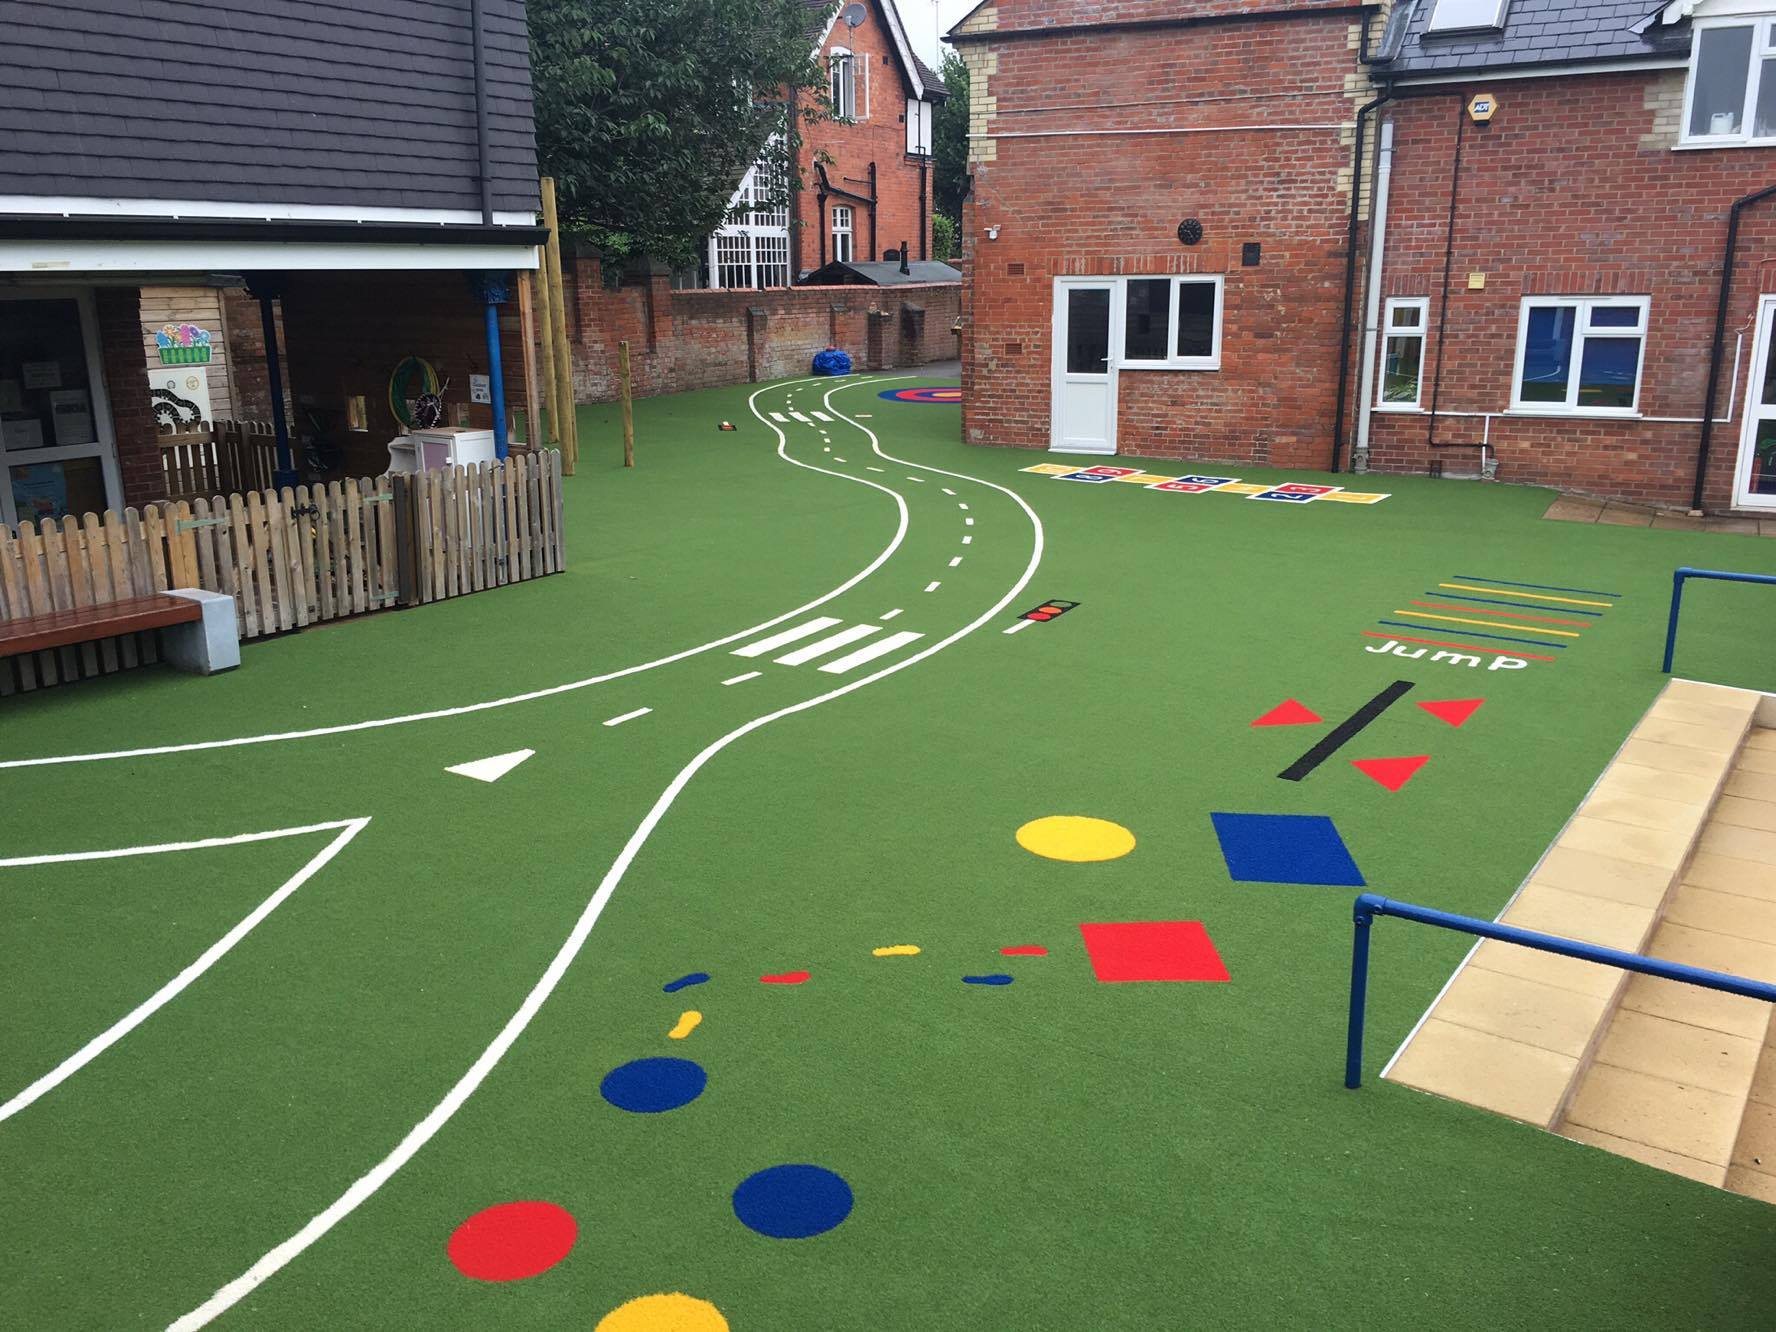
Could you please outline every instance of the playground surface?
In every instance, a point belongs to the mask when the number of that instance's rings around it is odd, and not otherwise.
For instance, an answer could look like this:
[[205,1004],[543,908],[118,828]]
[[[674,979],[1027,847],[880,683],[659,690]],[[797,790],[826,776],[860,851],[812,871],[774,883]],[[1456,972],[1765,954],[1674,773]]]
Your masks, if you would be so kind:
[[[0,1324],[22,1327],[801,1329],[1770,1326],[1776,1321],[1776,1209],[1372,1077],[1445,983],[1470,941],[1390,921],[1376,929],[1367,1087],[1341,1086],[1351,898],[1360,888],[1488,919],[1503,906],[1654,696],[1673,567],[1776,572],[1776,540],[1540,521],[1548,492],[1435,480],[1226,470],[1246,492],[1051,476],[1046,455],[962,447],[949,395],[879,396],[935,382],[903,374],[702,392],[636,404],[638,467],[622,470],[613,409],[583,409],[581,474],[569,481],[566,574],[244,648],[242,670],[203,680],[147,669],[0,704],[0,878],[10,947],[0,982]],[[1768,588],[1707,584],[1687,592],[1678,675],[1776,690]],[[1294,487],[1348,486],[1386,499],[1338,503]]]

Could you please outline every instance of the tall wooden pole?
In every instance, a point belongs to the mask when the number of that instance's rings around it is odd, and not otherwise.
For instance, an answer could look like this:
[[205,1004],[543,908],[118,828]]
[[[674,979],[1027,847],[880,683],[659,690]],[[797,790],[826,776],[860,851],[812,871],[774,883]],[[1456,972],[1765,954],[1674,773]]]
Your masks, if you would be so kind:
[[619,340],[619,375],[624,467],[634,467],[634,438],[632,404],[630,346],[628,340]]
[[525,442],[531,452],[539,452],[543,446],[536,358],[536,328],[533,304],[532,275],[528,272],[519,272],[518,289],[521,335],[523,346],[523,365],[526,421]]
[[544,177],[541,182],[544,222],[549,231],[546,249],[556,371],[561,394],[564,473],[572,475],[577,465],[578,445],[571,353],[567,334],[564,288],[562,274],[562,249],[560,241],[555,183],[552,178]]
[[543,373],[543,395],[548,407],[547,442],[562,450],[566,448],[561,431],[560,386],[555,367],[552,310],[553,304],[547,274],[546,253],[539,247],[539,263],[536,286],[540,332],[539,340]]

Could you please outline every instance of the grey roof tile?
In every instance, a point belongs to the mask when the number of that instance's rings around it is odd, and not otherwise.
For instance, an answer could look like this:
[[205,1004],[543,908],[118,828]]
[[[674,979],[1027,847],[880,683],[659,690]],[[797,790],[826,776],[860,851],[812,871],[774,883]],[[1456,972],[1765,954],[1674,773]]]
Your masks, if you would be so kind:
[[1426,31],[1438,0],[1401,0],[1391,15],[1384,48],[1398,53],[1375,67],[1381,76],[1437,72],[1482,71],[1577,60],[1608,60],[1654,56],[1687,56],[1690,46],[1689,24],[1664,25],[1655,20],[1638,33],[1634,30],[1654,11],[1653,0],[1509,0],[1503,29],[1492,32],[1439,35]]

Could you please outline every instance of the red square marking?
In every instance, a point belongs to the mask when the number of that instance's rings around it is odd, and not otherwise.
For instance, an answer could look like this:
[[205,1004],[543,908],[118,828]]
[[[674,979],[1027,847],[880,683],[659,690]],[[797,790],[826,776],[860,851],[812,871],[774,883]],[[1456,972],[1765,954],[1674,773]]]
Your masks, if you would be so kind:
[[1096,466],[1082,470],[1088,475],[1120,476],[1134,475],[1137,469],[1108,466]]
[[1202,493],[1215,488],[1206,484],[1190,483],[1179,481],[1169,481],[1152,485],[1147,487],[1159,491],[1163,491],[1187,493]]
[[1282,493],[1319,495],[1337,491],[1339,487],[1313,485],[1297,483],[1288,483],[1274,488]]
[[1081,923],[1079,927],[1098,982],[1189,981],[1226,981],[1230,978],[1202,922],[1198,921]]

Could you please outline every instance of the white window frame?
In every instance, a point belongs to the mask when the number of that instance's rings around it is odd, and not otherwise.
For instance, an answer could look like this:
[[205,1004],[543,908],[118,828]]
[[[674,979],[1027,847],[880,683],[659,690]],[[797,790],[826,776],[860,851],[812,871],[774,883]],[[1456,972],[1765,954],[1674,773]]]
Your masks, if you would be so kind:
[[[858,61],[854,53],[848,48],[836,46],[830,50],[828,61],[829,77],[829,97],[833,119],[847,123],[857,121],[857,85]],[[844,77],[841,83],[841,70]]]
[[[1692,20],[1692,38],[1679,138],[1679,147],[1768,146],[1776,143],[1776,135],[1752,137],[1752,126],[1766,60],[1776,60],[1776,10],[1759,13],[1747,13]],[[1750,26],[1752,35],[1744,103],[1741,109],[1741,130],[1726,135],[1692,134],[1691,127],[1703,34],[1707,30]]]
[[[711,236],[708,243],[709,288],[714,289],[765,289],[791,286],[788,259],[788,206],[786,198],[771,198],[787,188],[787,165],[770,159],[769,155],[779,150],[782,141],[774,136],[767,146],[766,157],[749,169],[729,203],[732,220]],[[749,279],[737,287],[722,281],[723,267],[744,267]],[[745,249],[745,260],[721,257],[724,239],[732,250]]]
[[[1117,365],[1123,370],[1219,370],[1221,365],[1222,336],[1224,312],[1224,280],[1221,275],[1207,274],[1166,275],[1162,274],[1135,274],[1108,280],[1123,288],[1112,344]],[[1133,281],[1170,281],[1167,335],[1168,356],[1163,359],[1130,359],[1126,354],[1126,310],[1127,284]],[[1180,287],[1187,283],[1213,285],[1215,295],[1211,352],[1208,356],[1180,357],[1176,352]]]
[[[854,236],[854,214],[851,206],[834,204],[831,209],[831,257],[834,262],[851,262],[855,259]],[[844,239],[846,253],[841,254],[839,243],[841,235]]]
[[932,156],[933,104],[910,96],[906,100],[907,154],[916,157],[928,157]]
[[[1510,409],[1513,414],[1594,417],[1638,417],[1649,329],[1650,296],[1569,296],[1552,294],[1522,297],[1516,351],[1513,364]],[[1534,307],[1569,306],[1577,308],[1565,403],[1523,400],[1521,396],[1530,314]],[[1628,407],[1579,406],[1578,395],[1586,341],[1589,336],[1604,338],[1638,337],[1640,345],[1636,363],[1633,400]],[[1620,326],[1591,327],[1592,311],[1606,308],[1631,308],[1639,311],[1638,325],[1632,328]]]
[[[1380,346],[1374,391],[1373,409],[1377,411],[1414,412],[1422,410],[1425,357],[1428,340],[1429,297],[1394,297],[1386,299],[1380,337]],[[1389,401],[1384,396],[1387,368],[1387,342],[1395,337],[1416,337],[1420,343],[1418,367],[1414,395],[1410,401]],[[1394,313],[1402,309],[1415,309],[1420,313],[1417,326],[1394,327]]]

